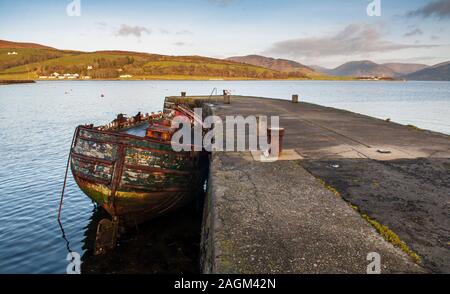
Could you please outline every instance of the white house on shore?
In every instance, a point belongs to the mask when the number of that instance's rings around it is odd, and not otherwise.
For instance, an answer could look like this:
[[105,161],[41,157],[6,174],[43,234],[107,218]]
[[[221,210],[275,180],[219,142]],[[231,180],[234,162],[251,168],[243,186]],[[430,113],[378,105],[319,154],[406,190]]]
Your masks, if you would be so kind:
[[121,78],[131,78],[134,76],[127,74],[123,75],[118,76]]
[[59,80],[66,79],[82,79],[87,80],[93,78],[90,76],[81,76],[77,73],[73,74],[69,73],[64,74],[60,74],[56,72],[55,72],[48,76],[44,75],[42,75],[37,78],[42,79],[61,79]]
[[81,76],[77,73],[73,73],[75,74],[70,73],[60,74],[56,72],[55,72],[46,78],[51,79],[79,79],[80,77]]

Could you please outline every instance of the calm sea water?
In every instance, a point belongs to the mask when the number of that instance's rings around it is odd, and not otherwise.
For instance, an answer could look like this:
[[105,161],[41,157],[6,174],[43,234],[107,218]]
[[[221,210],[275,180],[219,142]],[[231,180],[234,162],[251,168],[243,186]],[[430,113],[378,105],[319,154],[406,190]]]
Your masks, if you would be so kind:
[[[343,82],[321,81],[138,81],[121,82],[90,81],[73,82],[41,82],[30,84],[0,86],[0,273],[66,273],[67,244],[56,219],[68,152],[74,129],[78,124],[91,123],[97,124],[109,122],[119,112],[131,114],[161,110],[165,96],[176,95],[183,90],[191,94],[209,95],[214,87],[231,90],[233,94],[271,97],[289,99],[292,94],[299,94],[301,100],[361,113],[384,119],[388,118],[403,124],[412,124],[422,128],[450,134],[450,82]],[[93,204],[78,188],[71,177],[69,177],[63,209],[62,220],[66,236],[70,243],[70,248],[82,255],[86,251],[85,237],[87,228],[93,215]]]

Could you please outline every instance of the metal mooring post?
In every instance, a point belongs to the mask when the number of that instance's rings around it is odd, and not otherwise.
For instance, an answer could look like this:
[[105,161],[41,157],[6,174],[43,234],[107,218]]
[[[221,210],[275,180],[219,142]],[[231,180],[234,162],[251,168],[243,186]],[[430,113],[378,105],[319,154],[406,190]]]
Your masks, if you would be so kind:
[[227,91],[228,90],[223,90],[224,104],[231,104],[231,100],[230,96]]
[[274,128],[270,127],[267,129],[268,143],[272,145],[273,140],[279,139],[278,140],[278,146],[271,146],[279,149],[271,150],[270,149],[270,153],[273,154],[277,155],[281,155],[281,154],[283,150],[283,142],[285,134],[285,129],[283,128]]
[[298,103],[298,95],[296,94],[294,95],[292,95],[292,103]]

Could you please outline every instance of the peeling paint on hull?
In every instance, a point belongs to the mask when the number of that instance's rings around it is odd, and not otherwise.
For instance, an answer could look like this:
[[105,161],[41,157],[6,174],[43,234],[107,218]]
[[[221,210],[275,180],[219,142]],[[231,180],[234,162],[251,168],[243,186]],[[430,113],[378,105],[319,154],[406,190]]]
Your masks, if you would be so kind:
[[71,152],[71,170],[75,180],[82,191],[96,203],[104,208],[113,216],[117,216],[126,224],[137,224],[174,210],[190,202],[200,190],[201,172],[199,167],[200,153],[196,152],[176,152],[172,151],[170,144],[152,141],[144,137],[139,137],[123,133],[102,131],[85,127],[79,127]]

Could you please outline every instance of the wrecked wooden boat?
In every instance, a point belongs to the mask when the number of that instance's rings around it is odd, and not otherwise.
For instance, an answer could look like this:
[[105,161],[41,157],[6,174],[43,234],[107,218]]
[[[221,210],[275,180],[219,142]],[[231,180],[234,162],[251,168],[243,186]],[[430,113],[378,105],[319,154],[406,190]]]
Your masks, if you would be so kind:
[[171,125],[171,120],[178,115],[184,115],[193,120],[193,113],[180,106],[176,106],[172,109],[149,115],[143,115],[139,113],[133,117],[129,118],[120,113],[111,124],[103,126],[79,126],[76,131],[71,150],[70,165],[73,176],[80,189],[96,203],[104,208],[112,217],[113,221],[120,222],[121,226],[130,226],[138,224],[174,210],[192,201],[203,190],[204,170],[206,165],[202,163],[207,155],[205,152],[193,151],[174,152],[171,145],[171,137],[176,130]]

